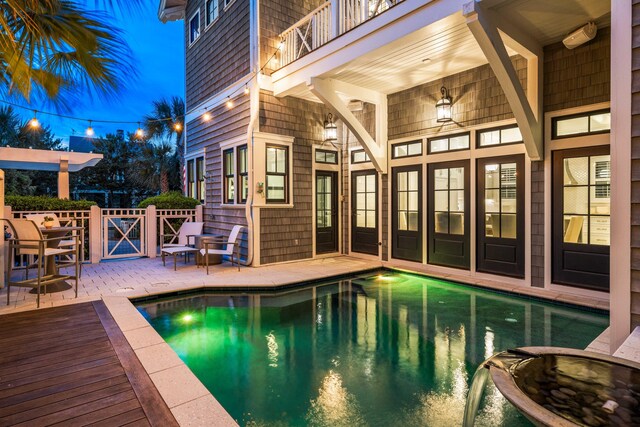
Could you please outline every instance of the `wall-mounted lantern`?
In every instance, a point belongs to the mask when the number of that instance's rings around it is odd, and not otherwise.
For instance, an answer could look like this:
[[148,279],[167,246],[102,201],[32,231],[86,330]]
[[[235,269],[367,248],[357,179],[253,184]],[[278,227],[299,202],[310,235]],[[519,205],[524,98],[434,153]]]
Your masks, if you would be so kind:
[[337,126],[333,122],[333,117],[331,113],[329,113],[326,118],[324,122],[324,142],[334,144],[337,140]]
[[448,93],[446,87],[442,86],[440,91],[443,97],[436,103],[437,122],[442,123],[448,122],[452,120],[452,102],[451,98]]

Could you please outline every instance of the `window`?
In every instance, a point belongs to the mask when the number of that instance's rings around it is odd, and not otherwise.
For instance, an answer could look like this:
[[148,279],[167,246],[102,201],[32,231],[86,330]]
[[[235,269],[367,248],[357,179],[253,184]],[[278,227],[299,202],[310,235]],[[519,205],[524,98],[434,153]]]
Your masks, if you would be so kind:
[[436,169],[433,171],[434,187],[434,206],[431,208],[434,216],[434,231],[437,233],[455,235],[464,235],[465,213],[465,171],[464,167],[445,167]]
[[205,24],[207,28],[210,25],[217,19],[218,15],[218,0],[207,0],[205,8],[206,13],[205,14]]
[[192,17],[189,21],[189,45],[191,45],[199,38],[200,34],[200,15],[198,10]]
[[288,203],[288,147],[269,145],[266,148],[266,199],[267,203]]
[[194,198],[196,197],[195,176],[195,163],[193,159],[187,161],[186,173],[187,175],[187,183],[186,187],[187,196]]
[[392,145],[392,158],[400,158],[405,157],[420,156],[422,153],[422,141],[418,140],[416,141],[412,141],[400,143]]
[[234,152],[233,148],[223,151],[223,183],[224,187],[223,192],[223,203],[228,204],[233,204],[235,199],[234,170]]
[[517,239],[517,178],[517,163],[489,163],[484,166],[485,180],[484,196],[485,202],[485,236],[492,237]]
[[331,164],[338,164],[337,152],[333,151],[317,149],[315,153],[315,159],[316,163]]
[[368,154],[363,150],[355,150],[357,151],[352,151],[351,158],[351,163],[354,164],[361,163],[370,162],[371,160]]
[[238,195],[238,203],[245,203],[247,199],[249,186],[248,179],[248,168],[247,145],[244,145],[237,148],[237,160],[238,186],[239,190]]
[[575,115],[559,117],[552,119],[552,133],[554,139],[561,138],[593,134],[606,133],[610,131],[611,118],[609,110],[602,110]]
[[223,0],[224,2],[224,8],[228,7],[234,0]]
[[506,127],[478,131],[477,144],[478,148],[498,145],[502,145],[520,143],[523,141],[521,133],[518,127],[514,125]]
[[204,204],[205,198],[205,183],[204,174],[205,176],[204,169],[204,157],[200,157],[196,159],[196,169],[197,191],[197,200]]
[[428,154],[450,151],[464,150],[469,149],[470,143],[470,136],[469,132],[464,134],[453,135],[442,137],[428,139]]

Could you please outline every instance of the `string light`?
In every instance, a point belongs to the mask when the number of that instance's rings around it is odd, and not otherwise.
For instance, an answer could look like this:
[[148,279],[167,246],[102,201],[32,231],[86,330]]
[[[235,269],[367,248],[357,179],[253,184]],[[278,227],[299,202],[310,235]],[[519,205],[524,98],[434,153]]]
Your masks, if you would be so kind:
[[36,129],[40,127],[40,124],[36,116],[37,114],[37,113],[34,109],[34,116],[29,122],[29,126],[34,129]]
[[234,104],[233,101],[229,95],[226,102],[226,107],[229,109],[233,108]]
[[141,127],[140,124],[140,122],[138,122],[138,127],[135,134],[138,138],[142,138],[144,136],[144,132]]
[[248,83],[246,83],[244,89],[244,93],[245,95],[249,95],[250,91],[248,87]]
[[176,131],[180,131],[182,128],[182,126],[180,122],[176,122],[174,125],[175,132]]
[[86,135],[91,137],[92,136],[95,134],[94,129],[92,127],[92,122],[93,121],[89,120],[89,125],[87,129],[86,130]]
[[212,118],[212,116],[210,112],[206,111],[205,112],[202,116],[203,121],[207,122],[211,120]]

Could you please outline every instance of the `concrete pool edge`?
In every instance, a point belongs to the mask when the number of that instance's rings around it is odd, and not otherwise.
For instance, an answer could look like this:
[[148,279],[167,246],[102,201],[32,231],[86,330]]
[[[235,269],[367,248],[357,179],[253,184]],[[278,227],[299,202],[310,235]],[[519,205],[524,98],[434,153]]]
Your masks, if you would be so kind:
[[238,425],[236,422],[165,341],[146,320],[126,296],[104,296],[103,300],[107,308],[147,373],[178,423],[182,426],[223,426]]

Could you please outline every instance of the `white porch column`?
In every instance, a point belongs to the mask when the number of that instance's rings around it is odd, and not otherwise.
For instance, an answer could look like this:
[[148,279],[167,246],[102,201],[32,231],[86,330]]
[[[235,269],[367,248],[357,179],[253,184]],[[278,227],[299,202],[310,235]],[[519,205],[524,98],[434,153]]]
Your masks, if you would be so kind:
[[[147,254],[149,258],[156,258],[157,254],[158,238],[157,210],[155,205],[149,205],[146,209],[146,230],[147,234],[146,238],[147,250]],[[164,225],[160,224],[161,228]]]
[[61,157],[59,165],[58,180],[58,199],[69,199],[69,162],[68,158]]

